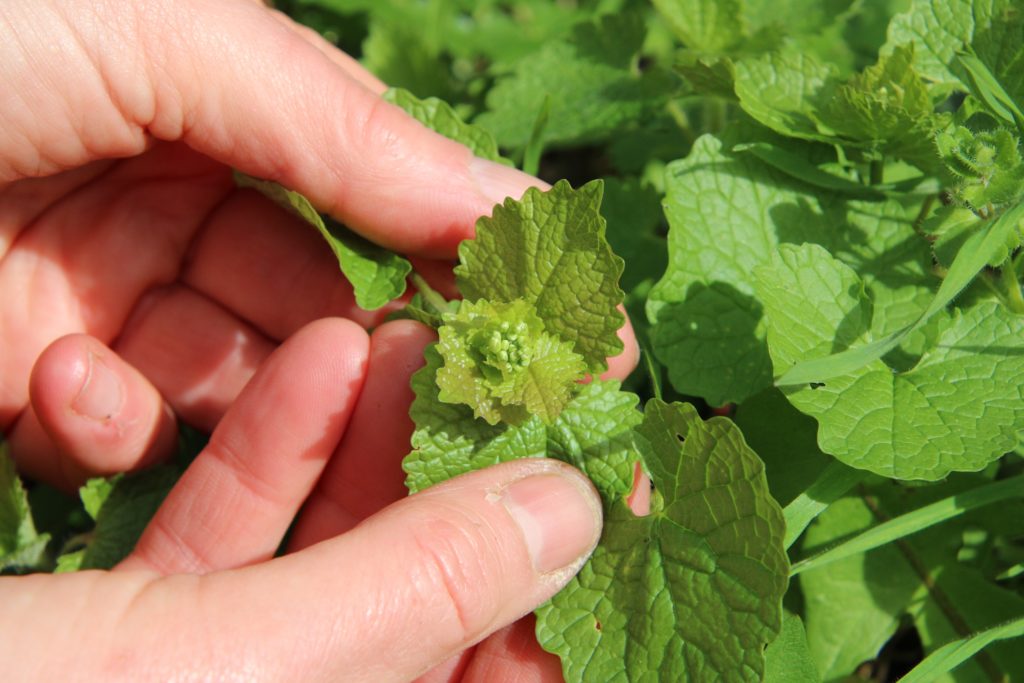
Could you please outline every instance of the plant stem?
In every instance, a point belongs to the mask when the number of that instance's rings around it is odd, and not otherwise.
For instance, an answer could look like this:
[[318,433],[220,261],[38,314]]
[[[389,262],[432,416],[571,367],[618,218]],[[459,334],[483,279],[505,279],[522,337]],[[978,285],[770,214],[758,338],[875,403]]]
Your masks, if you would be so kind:
[[727,114],[727,105],[725,101],[717,98],[709,98],[702,104],[702,125],[705,133],[719,133],[724,128]]
[[788,549],[792,546],[811,522],[833,503],[864,479],[865,473],[845,465],[833,460],[810,486],[787,505],[783,511],[786,527],[786,533],[783,546]]
[[690,119],[684,108],[679,103],[677,100],[670,100],[666,106],[666,110],[682,133],[687,146],[692,146],[696,138],[692,126]]
[[526,174],[536,176],[539,170],[540,161],[544,147],[544,134],[549,118],[552,101],[550,95],[546,95],[536,117],[533,125],[530,137],[524,151],[522,169]]
[[1009,309],[1013,310],[1013,306],[1007,297],[1006,292],[994,282],[995,278],[993,273],[986,271],[982,271],[977,279],[991,291],[1002,305]]
[[[925,587],[936,606],[949,622],[955,632],[961,637],[968,637],[972,630],[951,599],[939,585],[934,576],[913,546],[906,538],[899,538],[893,543]],[[995,661],[988,652],[980,652],[976,660],[992,683],[1006,683]],[[883,524],[891,520],[871,496],[863,495],[862,498],[875,517]]]
[[871,161],[869,165],[869,181],[872,186],[882,185],[884,181],[884,166],[885,162],[884,158],[879,158]]
[[413,285],[422,296],[425,301],[436,310],[438,314],[445,313],[448,309],[448,303],[446,299],[429,285],[425,279],[417,272],[413,271],[409,277]]
[[1001,280],[1006,296],[1006,301],[1009,308],[1015,313],[1020,314],[1024,314],[1024,296],[1018,276],[1015,260],[1012,260],[1005,264],[1001,270]]
[[921,208],[914,220],[912,226],[915,232],[920,236],[928,240],[928,236],[923,231],[923,224],[935,203],[937,195],[932,194],[927,196],[922,204]]

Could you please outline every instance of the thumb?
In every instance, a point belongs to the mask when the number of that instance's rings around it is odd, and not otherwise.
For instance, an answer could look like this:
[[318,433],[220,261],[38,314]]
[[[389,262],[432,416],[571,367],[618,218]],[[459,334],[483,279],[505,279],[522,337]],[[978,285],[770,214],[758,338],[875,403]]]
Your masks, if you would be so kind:
[[[270,680],[408,681],[530,611],[556,593],[578,570],[598,540],[601,516],[599,499],[588,480],[570,466],[550,459],[525,459],[468,474],[395,503],[347,533],[294,554],[244,568],[195,576],[156,577],[150,572],[134,571],[0,578],[0,625],[9,636],[0,641],[0,671],[7,680],[58,679],[73,669],[81,680],[125,679],[172,680],[196,672],[204,680],[247,678]],[[89,622],[89,629],[67,627]]]
[[[331,627],[342,634],[328,672],[347,671],[353,680],[409,680],[525,615],[554,595],[573,577],[591,553],[601,532],[601,503],[589,480],[572,467],[551,458],[514,461],[462,476],[393,504],[340,538],[303,551],[318,553],[320,566],[331,567],[325,579],[348,594],[341,608],[327,608],[334,618]],[[322,623],[325,629],[332,619],[324,613]]]
[[[381,100],[372,80],[359,66],[322,41],[313,42],[286,18],[250,0],[147,0],[131,3],[96,0],[63,4],[15,2],[7,21],[12,40],[0,42],[0,63],[33,65],[12,69],[9,88],[28,102],[0,106],[0,120],[14,122],[13,151],[0,148],[0,182],[40,170],[51,172],[105,157],[124,156],[141,152],[147,139],[181,140],[200,152],[247,173],[281,183],[308,196],[313,203],[380,244],[416,255],[451,258],[459,241],[471,236],[475,220],[507,196],[519,197],[536,179],[509,168],[474,158],[468,149],[428,130],[398,108]],[[25,35],[39,40],[18,40],[14,25],[40,27]],[[0,38],[5,37],[5,16],[0,12]],[[57,43],[68,45],[66,52],[50,49]],[[38,82],[54,83],[55,88],[39,89]]]

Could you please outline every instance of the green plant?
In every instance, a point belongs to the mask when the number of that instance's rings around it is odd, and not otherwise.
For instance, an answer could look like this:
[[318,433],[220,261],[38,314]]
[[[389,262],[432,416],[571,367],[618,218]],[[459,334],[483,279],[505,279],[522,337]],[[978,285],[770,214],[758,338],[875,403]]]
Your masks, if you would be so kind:
[[[403,313],[440,330],[413,382],[415,434],[405,468],[413,491],[468,470],[522,456],[559,457],[585,470],[604,497],[607,526],[595,556],[565,590],[538,610],[538,639],[561,657],[567,680],[892,680],[916,665],[906,680],[997,681],[1024,678],[1024,653],[1010,641],[1024,630],[1024,319],[1022,227],[1024,223],[1024,6],[1012,0],[756,0],[430,1],[293,0],[277,4],[346,47],[395,88],[386,96],[429,126],[470,146],[476,154],[568,182],[505,201],[461,248],[456,280],[464,301],[445,302],[401,257],[372,246],[323,218],[300,196],[262,181],[242,178],[295,210],[322,231],[365,307],[378,307],[402,293],[408,280],[419,290]],[[133,543],[138,529],[116,521],[153,508],[188,458],[173,466],[83,488],[84,508],[97,523],[84,549],[68,544],[56,567],[108,566]],[[9,570],[53,567],[53,543],[32,524],[28,501],[11,467],[0,469],[0,564]],[[640,367],[625,383],[593,379],[619,347],[620,304],[628,311],[643,352]],[[624,502],[642,468],[655,484],[651,515],[637,518]]]

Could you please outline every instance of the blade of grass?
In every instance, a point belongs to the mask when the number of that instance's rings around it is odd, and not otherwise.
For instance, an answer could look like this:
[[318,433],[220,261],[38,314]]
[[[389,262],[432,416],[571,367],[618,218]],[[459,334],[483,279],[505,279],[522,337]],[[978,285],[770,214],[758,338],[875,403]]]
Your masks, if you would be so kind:
[[534,176],[538,175],[540,160],[543,152],[544,144],[543,135],[549,118],[551,106],[551,95],[546,95],[534,123],[529,140],[525,148],[522,169],[525,173]]
[[793,564],[789,575],[794,576],[804,571],[819,568],[844,558],[868,551],[912,534],[962,514],[970,510],[1011,498],[1024,497],[1024,474],[987,484],[969,491],[952,496],[900,516],[867,530],[836,546]]
[[990,112],[1009,123],[1014,124],[1020,129],[1024,131],[1024,114],[983,62],[972,54],[962,54],[957,56],[956,62],[965,76],[972,93],[987,106]]
[[786,524],[786,533],[784,539],[784,548],[789,549],[810,523],[830,505],[841,497],[863,479],[868,473],[847,466],[837,461],[832,461],[809,488],[794,499],[784,508],[783,513]]
[[881,192],[874,188],[828,172],[809,162],[804,158],[777,146],[767,143],[758,142],[735,145],[731,151],[749,153],[776,169],[794,178],[810,185],[855,197],[878,199],[884,198]]
[[1019,563],[1010,567],[996,576],[994,580],[1001,581],[1012,579],[1024,573],[1024,563]]
[[992,643],[1001,640],[1016,638],[1024,636],[1024,617],[1017,619],[958,640],[950,642],[934,651],[905,676],[899,679],[899,683],[923,683],[936,680],[943,675],[950,672]]
[[796,364],[775,381],[776,386],[790,386],[821,382],[839,376],[849,374],[881,357],[896,347],[906,336],[929,320],[934,314],[943,309],[968,285],[1006,243],[1012,233],[1024,218],[1024,202],[1006,211],[986,230],[981,230],[972,235],[961,248],[927,309],[911,324],[883,338],[862,346],[857,346],[829,356],[807,360]]

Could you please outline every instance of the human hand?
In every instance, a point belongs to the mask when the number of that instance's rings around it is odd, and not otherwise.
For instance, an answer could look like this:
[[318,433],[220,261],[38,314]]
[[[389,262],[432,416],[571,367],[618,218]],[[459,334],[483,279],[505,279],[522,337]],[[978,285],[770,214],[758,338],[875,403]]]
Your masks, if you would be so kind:
[[[354,345],[359,330],[345,320],[324,318],[300,330],[268,358],[214,431],[209,444],[179,481],[130,556],[115,571],[0,578],[0,666],[5,680],[141,680],[202,679],[405,681],[450,658],[549,598],[573,575],[596,542],[600,527],[600,502],[586,478],[556,460],[520,460],[464,476],[402,500],[357,525],[361,510],[390,496],[377,481],[356,479],[340,490],[316,487],[292,544],[303,549],[272,560],[276,546],[331,455],[326,478],[377,470],[387,450],[395,404],[407,400],[408,387],[390,382],[386,367],[406,375],[418,363],[413,352],[431,337],[421,326],[405,321],[380,327],[368,355],[369,372],[357,400],[352,387],[363,379],[363,363],[348,363],[337,349]],[[558,661],[542,653],[520,625],[430,675],[430,680],[558,680]],[[343,529],[348,531],[311,546],[314,537]],[[367,361],[365,340],[354,355]]]
[[[0,363],[0,423],[18,454],[21,471],[71,488],[90,474],[131,469],[166,454],[173,440],[173,415],[210,429],[278,342],[313,319],[337,314],[367,326],[380,317],[360,311],[316,235],[254,193],[232,188],[229,166],[291,186],[377,242],[425,257],[450,258],[458,241],[471,234],[474,220],[507,195],[518,196],[534,179],[472,158],[465,149],[431,133],[375,97],[382,86],[330,46],[253,3],[11,3],[0,7],[4,81],[17,96],[0,109],[5,136],[0,153],[0,288],[19,294],[0,303],[4,355]],[[213,521],[237,528],[250,514],[226,504],[239,492],[217,478],[183,482],[156,523],[184,539],[159,572],[203,572],[258,563],[269,554],[314,482],[324,462],[300,458],[276,463],[299,484],[274,491],[279,506],[277,527],[264,518],[256,549],[229,553],[219,562],[196,562],[188,544],[223,546]],[[335,458],[320,483],[348,491],[355,508],[343,515],[313,514],[315,494],[308,505],[306,542],[340,532],[402,494],[397,461],[405,447],[373,462]],[[361,373],[388,327],[379,328],[369,346],[357,326],[343,323],[344,333],[331,350],[334,364],[354,372],[337,403],[357,411],[372,381]],[[620,376],[636,361],[635,345],[627,334],[627,352],[613,362],[612,373]],[[182,530],[161,520],[174,513],[201,521]],[[407,412],[408,396],[401,408],[385,415],[389,425]],[[359,421],[354,419],[341,445],[351,441]],[[240,449],[243,475],[253,456]],[[408,437],[407,419],[393,435]],[[212,519],[196,514],[205,505]]]

